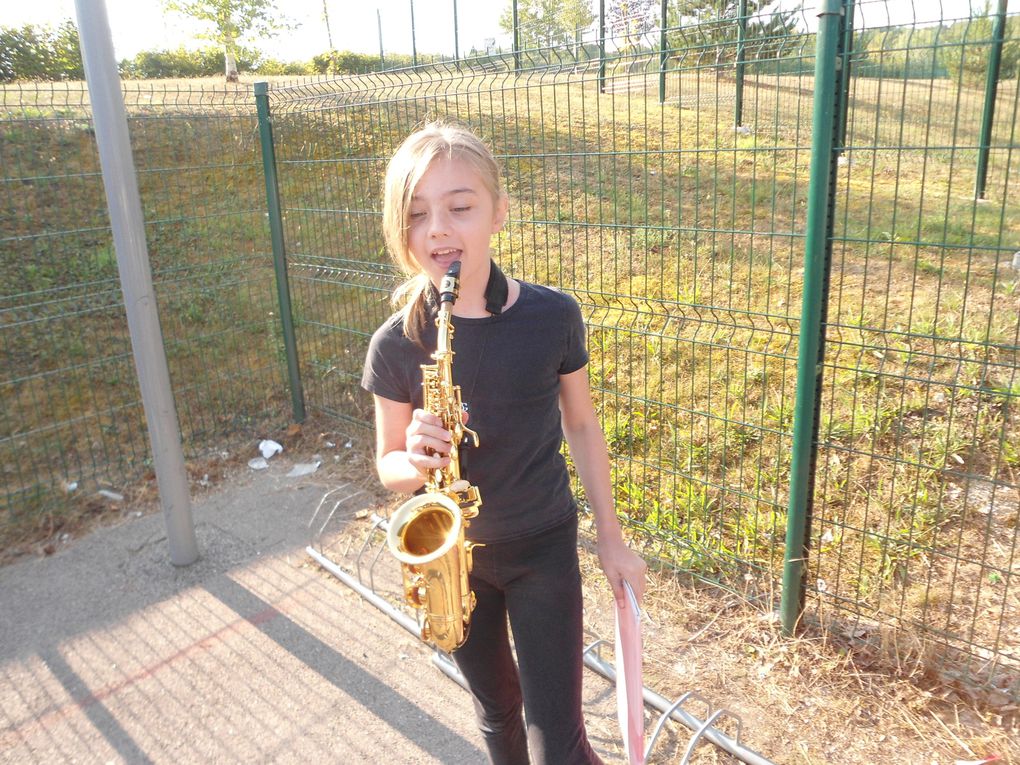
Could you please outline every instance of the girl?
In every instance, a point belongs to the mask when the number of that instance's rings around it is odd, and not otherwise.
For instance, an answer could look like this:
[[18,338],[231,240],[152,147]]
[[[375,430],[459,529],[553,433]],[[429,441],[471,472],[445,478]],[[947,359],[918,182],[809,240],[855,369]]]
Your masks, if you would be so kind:
[[[582,717],[582,594],[577,552],[577,513],[560,447],[564,436],[595,517],[600,563],[621,605],[627,580],[640,600],[644,590],[645,562],[625,545],[613,506],[607,448],[590,396],[583,322],[577,302],[559,291],[505,278],[490,256],[490,238],[502,228],[509,209],[496,160],[483,142],[469,130],[452,124],[430,124],[409,136],[390,159],[385,180],[383,222],[388,251],[411,278],[394,295],[400,309],[375,332],[369,347],[362,384],[374,395],[379,476],[387,489],[411,493],[423,487],[427,471],[449,465],[450,434],[436,416],[422,410],[421,365],[430,363],[436,340],[437,287],[452,261],[461,261],[459,297],[453,307],[454,375],[480,446],[460,451],[462,475],[481,492],[482,506],[466,533],[470,540],[485,544],[474,549],[470,585],[477,598],[467,642],[452,654],[471,691],[491,763],[564,765],[602,762],[589,746]],[[507,628],[508,616],[516,650],[515,665]]]

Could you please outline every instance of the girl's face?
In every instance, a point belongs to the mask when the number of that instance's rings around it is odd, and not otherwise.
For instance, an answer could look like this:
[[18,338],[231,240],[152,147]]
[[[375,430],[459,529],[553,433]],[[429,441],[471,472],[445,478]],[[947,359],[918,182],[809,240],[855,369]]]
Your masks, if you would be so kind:
[[507,202],[505,196],[496,202],[479,174],[469,162],[457,158],[443,157],[433,161],[416,186],[409,205],[407,244],[412,255],[433,283],[438,286],[445,272],[454,261],[461,260],[461,283],[473,283],[488,274],[491,236],[501,229],[507,213]]

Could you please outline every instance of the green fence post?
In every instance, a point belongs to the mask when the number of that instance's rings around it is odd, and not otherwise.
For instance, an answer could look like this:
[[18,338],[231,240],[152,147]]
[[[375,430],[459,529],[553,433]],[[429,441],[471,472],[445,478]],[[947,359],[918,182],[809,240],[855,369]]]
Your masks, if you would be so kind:
[[996,15],[993,22],[992,45],[990,52],[985,88],[985,97],[982,117],[975,191],[975,197],[982,200],[985,196],[989,154],[992,134],[995,103],[1000,72],[1007,5],[1007,0],[998,0]]
[[661,5],[660,56],[659,87],[659,100],[660,104],[665,102],[666,96],[666,74],[668,58],[667,51],[667,8],[668,0],[662,0]]
[[842,26],[840,17],[846,0],[821,0],[818,7],[819,26],[817,35],[811,157],[805,244],[804,280],[800,326],[789,499],[781,601],[782,626],[786,634],[792,634],[803,609],[805,593],[805,564],[807,560],[815,466],[819,400],[825,333],[825,314],[831,256],[833,188],[837,158],[833,150],[839,127],[836,113],[840,96],[837,74]]
[[269,109],[268,82],[258,82],[254,85],[267,198],[267,204],[281,322],[288,370],[294,418],[298,422],[303,422],[306,415],[298,359],[289,288],[278,185],[272,126]]
[[606,31],[605,18],[605,0],[599,0],[599,31],[598,35],[599,53],[599,59],[598,80],[600,93],[605,93],[605,79],[606,65],[605,42]]
[[522,69],[521,62],[521,52],[520,29],[518,8],[518,4],[517,0],[512,0],[512,14],[513,36],[513,55],[514,59],[515,75],[519,75]]
[[842,54],[839,59],[841,83],[840,92],[840,104],[838,116],[839,124],[836,150],[841,152],[845,149],[848,115],[851,65],[853,54],[853,42],[854,16],[856,0],[847,0],[844,19],[842,42]]
[[740,127],[742,123],[743,89],[745,69],[745,54],[747,23],[747,0],[739,0],[738,13],[738,36],[735,71],[736,82],[735,87],[735,126]]

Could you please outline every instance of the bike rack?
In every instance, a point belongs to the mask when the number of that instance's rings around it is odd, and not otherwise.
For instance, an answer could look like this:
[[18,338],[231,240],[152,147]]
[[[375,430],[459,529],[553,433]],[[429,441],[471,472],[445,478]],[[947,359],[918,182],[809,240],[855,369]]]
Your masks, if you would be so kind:
[[[374,513],[369,516],[371,527],[353,557],[353,574],[329,557],[329,551],[323,548],[323,537],[338,511],[366,493],[350,484],[344,484],[324,494],[309,524],[313,536],[305,551],[325,569],[416,637],[421,636],[417,619],[378,594],[373,571],[382,557],[388,525],[386,519]],[[715,709],[707,699],[693,691],[687,692],[672,701],[643,686],[642,693],[645,705],[661,712],[643,753],[647,759],[666,724],[672,720],[693,731],[679,765],[687,765],[699,743],[706,740],[747,765],[775,765],[771,761],[742,745],[740,741],[742,722],[738,716],[723,708]],[[584,665],[616,684],[615,667],[601,656],[601,649],[609,643],[597,639],[583,650]],[[465,689],[467,684],[449,654],[434,648],[432,662],[445,675]],[[729,718],[736,722],[736,734],[729,737],[714,725],[720,718]],[[683,708],[689,702],[699,702],[705,706],[704,721]],[[350,560],[355,541],[350,538],[339,557]]]

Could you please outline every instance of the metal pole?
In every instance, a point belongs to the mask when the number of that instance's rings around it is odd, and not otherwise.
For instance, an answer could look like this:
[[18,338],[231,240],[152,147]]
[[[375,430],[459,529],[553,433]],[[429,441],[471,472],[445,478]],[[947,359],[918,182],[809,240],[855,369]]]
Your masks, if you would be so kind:
[[606,65],[605,42],[606,33],[605,14],[605,0],[599,0],[599,37],[598,41],[599,45],[599,69],[598,80],[600,93],[605,93],[605,79]]
[[380,60],[380,72],[385,69],[384,59],[383,38],[382,33],[381,14],[378,8],[377,11],[378,35],[379,40]]
[[282,330],[291,393],[293,414],[296,422],[303,422],[306,417],[290,295],[278,184],[272,126],[269,108],[268,83],[258,82],[254,85],[267,198],[267,205]]
[[518,6],[518,0],[512,0],[513,51],[515,74],[519,75],[521,71],[521,52],[520,29]]
[[667,50],[667,10],[668,0],[662,0],[661,4],[660,27],[660,61],[659,84],[659,100],[660,104],[665,102],[666,96],[666,72],[668,59]]
[[411,26],[412,48],[412,63],[415,68],[418,65],[416,48],[416,34],[415,29],[414,6],[414,0],[410,0],[410,14]]
[[820,385],[824,352],[825,308],[828,275],[831,256],[832,190],[836,160],[833,149],[838,128],[834,115],[838,104],[837,64],[839,53],[842,7],[846,0],[821,0],[819,4],[811,158],[806,230],[804,279],[800,325],[789,500],[781,601],[781,615],[784,633],[792,634],[803,609],[805,590],[805,565],[807,559],[813,496]]
[[743,91],[745,68],[745,53],[747,26],[747,0],[739,0],[738,11],[738,38],[735,71],[735,126],[740,127],[742,123]]
[[843,39],[844,44],[842,56],[840,57],[841,65],[840,75],[841,79],[841,91],[840,106],[838,115],[839,125],[839,132],[836,144],[836,151],[841,152],[845,150],[848,119],[850,85],[851,63],[854,52],[853,47],[854,20],[856,0],[847,0]]
[[460,58],[459,49],[458,19],[457,4],[457,0],[453,0],[454,39],[455,56],[455,61],[459,62]]
[[326,0],[323,0],[323,14],[326,27],[328,44],[330,52],[334,49],[332,39],[330,26],[328,9]]
[[190,565],[200,557],[196,541],[178,419],[173,396],[148,257],[143,217],[124,104],[105,3],[101,0],[76,0],[75,5],[85,73],[92,105],[93,119],[132,348],[148,430],[157,482],[166,525],[171,562],[178,566]]
[[992,136],[995,103],[1000,72],[1007,6],[1007,0],[998,0],[996,15],[993,24],[993,37],[986,78],[985,96],[980,137],[975,194],[976,199],[983,199],[985,195],[990,147]]

